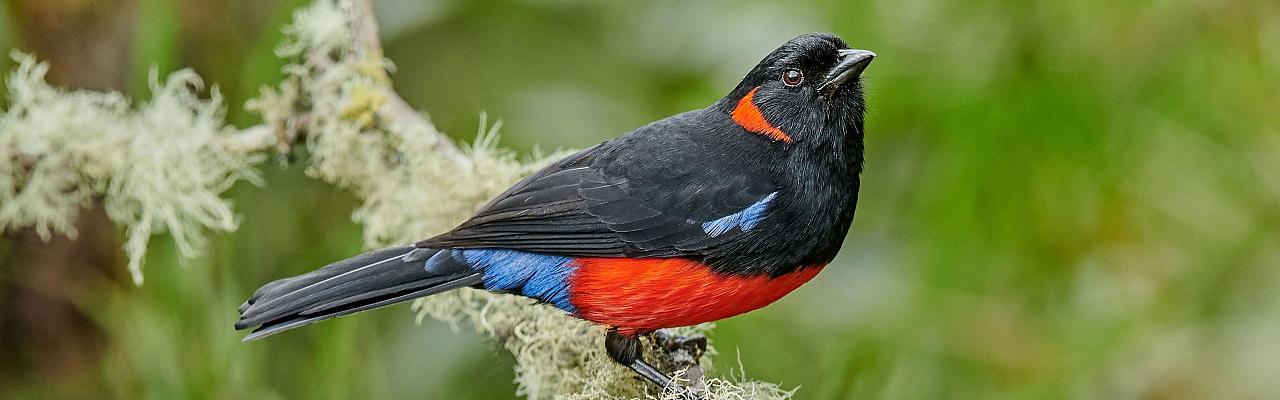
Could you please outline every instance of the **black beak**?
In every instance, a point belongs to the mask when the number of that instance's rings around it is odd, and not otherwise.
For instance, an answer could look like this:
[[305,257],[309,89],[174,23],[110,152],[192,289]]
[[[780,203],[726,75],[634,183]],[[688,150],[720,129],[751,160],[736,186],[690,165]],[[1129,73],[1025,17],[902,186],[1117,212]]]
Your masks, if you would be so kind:
[[828,72],[818,90],[821,93],[829,95],[835,92],[842,84],[857,79],[877,55],[871,51],[854,49],[838,50],[840,59],[839,63]]

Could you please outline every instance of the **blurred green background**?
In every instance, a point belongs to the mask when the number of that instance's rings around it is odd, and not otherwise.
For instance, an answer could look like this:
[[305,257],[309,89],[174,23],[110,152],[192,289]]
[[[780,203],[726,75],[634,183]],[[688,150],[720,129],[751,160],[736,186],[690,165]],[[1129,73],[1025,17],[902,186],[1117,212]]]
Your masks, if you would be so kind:
[[[759,58],[797,33],[828,30],[880,55],[864,76],[869,102],[866,169],[857,219],[838,259],[814,281],[767,309],[723,321],[713,335],[723,373],[742,365],[749,377],[798,388],[799,399],[1280,399],[1280,141],[1280,3],[1270,0],[1105,1],[700,1],[597,2],[576,0],[378,1],[377,9],[398,92],[456,138],[470,140],[482,111],[505,121],[502,144],[522,152],[586,147],[658,118],[711,103],[727,92]],[[231,328],[237,304],[262,282],[302,272],[361,250],[352,196],[305,177],[300,166],[262,165],[268,186],[239,185],[230,192],[243,221],[237,233],[217,237],[205,257],[180,263],[167,239],[154,240],[143,287],[129,285],[109,226],[95,258],[64,257],[97,268],[45,269],[29,232],[10,232],[0,247],[0,398],[303,399],[485,399],[513,397],[511,357],[478,337],[431,320],[416,327],[407,305],[353,316],[246,345]],[[0,47],[32,51],[56,64],[52,78],[74,86],[116,88],[143,99],[148,69],[193,68],[227,95],[230,121],[245,127],[256,121],[238,105],[281,77],[273,51],[298,0],[8,0],[0,12]],[[120,69],[114,81],[91,83],[109,72],[99,68],[58,76],[58,68],[85,70],[77,53]],[[49,325],[56,313],[71,323]]]

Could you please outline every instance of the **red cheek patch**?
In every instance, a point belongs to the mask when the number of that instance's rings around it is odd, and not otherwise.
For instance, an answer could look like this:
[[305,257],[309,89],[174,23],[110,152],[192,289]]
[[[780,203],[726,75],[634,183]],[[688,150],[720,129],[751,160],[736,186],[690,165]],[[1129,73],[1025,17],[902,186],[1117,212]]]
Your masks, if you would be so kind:
[[758,87],[753,89],[741,99],[731,113],[733,121],[747,131],[763,135],[774,141],[780,141],[793,144],[794,140],[784,132],[767,121],[757,106],[753,103],[753,97]]

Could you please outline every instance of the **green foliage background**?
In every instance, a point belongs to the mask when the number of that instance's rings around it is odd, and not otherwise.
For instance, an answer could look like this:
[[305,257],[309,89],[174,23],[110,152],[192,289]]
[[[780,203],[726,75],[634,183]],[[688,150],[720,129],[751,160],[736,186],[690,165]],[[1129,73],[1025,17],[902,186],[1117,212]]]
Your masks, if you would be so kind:
[[[1280,59],[1280,4],[1265,0],[1151,2],[899,1],[596,2],[564,0],[398,1],[378,3],[388,59],[395,61],[397,91],[455,138],[470,139],[482,110],[505,121],[503,144],[524,151],[585,147],[650,121],[716,101],[758,58],[797,33],[828,30],[880,55],[865,76],[870,107],[863,192],[855,225],[838,260],[812,282],[774,306],[720,323],[714,335],[723,372],[739,361],[750,377],[799,388],[798,399],[1274,398],[1280,395],[1280,349],[1274,337],[1280,325]],[[304,176],[300,168],[264,165],[266,187],[240,186],[231,191],[243,220],[237,233],[216,238],[206,258],[180,263],[165,239],[153,242],[144,288],[107,280],[77,300],[107,333],[108,349],[98,368],[68,376],[34,378],[11,366],[0,375],[1,398],[420,398],[483,399],[512,397],[511,357],[478,338],[432,321],[415,327],[407,305],[332,321],[262,342],[242,344],[231,328],[237,304],[262,282],[306,271],[361,250],[351,196]],[[281,76],[273,50],[298,0],[216,2],[140,0],[130,95],[144,95],[148,68],[194,68],[238,105]],[[0,48],[18,47],[15,22],[0,8]],[[243,127],[256,121],[235,107],[229,118]]]

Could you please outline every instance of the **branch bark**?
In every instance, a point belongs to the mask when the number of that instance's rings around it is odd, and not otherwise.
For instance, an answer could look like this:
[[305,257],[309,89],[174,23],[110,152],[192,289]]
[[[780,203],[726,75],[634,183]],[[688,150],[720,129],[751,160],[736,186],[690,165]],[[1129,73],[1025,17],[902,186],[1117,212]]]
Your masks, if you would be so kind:
[[[392,82],[384,69],[379,69],[377,92],[387,101],[377,111],[378,117],[384,121],[416,127],[421,131],[436,136],[434,151],[438,155],[464,166],[471,166],[471,161],[456,145],[453,140],[438,131],[425,117],[406,102],[394,89]],[[262,151],[274,146],[283,154],[296,142],[306,137],[299,127],[306,126],[306,119],[310,117],[308,112],[300,112],[287,123],[274,126],[258,125],[243,130],[227,143],[232,149],[244,152]],[[353,1],[353,6],[347,20],[354,35],[353,47],[357,58],[382,65],[384,57],[372,0]],[[312,53],[302,55],[308,67],[322,71],[333,66],[328,54]]]
[[[451,139],[438,132],[431,123],[396,93],[390,80],[385,74],[380,81],[379,92],[387,99],[379,113],[380,117],[406,124],[428,128],[424,130],[438,135],[434,149],[437,154],[463,165],[471,165],[470,159],[463,154]],[[355,36],[356,57],[382,62],[384,56],[380,40],[378,26],[373,7],[373,0],[361,0],[354,2],[350,23]]]

